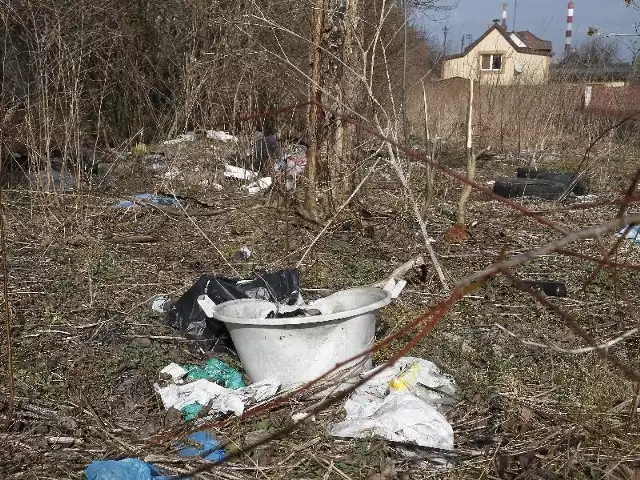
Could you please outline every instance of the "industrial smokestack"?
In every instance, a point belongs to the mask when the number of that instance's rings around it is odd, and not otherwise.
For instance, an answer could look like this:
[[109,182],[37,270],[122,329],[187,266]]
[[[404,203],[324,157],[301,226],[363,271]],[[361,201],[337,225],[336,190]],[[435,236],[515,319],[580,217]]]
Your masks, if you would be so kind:
[[568,4],[568,11],[566,32],[565,45],[565,53],[571,53],[572,49],[572,32],[573,28],[574,8],[574,1],[570,0]]
[[505,29],[507,29],[507,9],[508,5],[507,3],[503,3],[502,22],[502,27]]

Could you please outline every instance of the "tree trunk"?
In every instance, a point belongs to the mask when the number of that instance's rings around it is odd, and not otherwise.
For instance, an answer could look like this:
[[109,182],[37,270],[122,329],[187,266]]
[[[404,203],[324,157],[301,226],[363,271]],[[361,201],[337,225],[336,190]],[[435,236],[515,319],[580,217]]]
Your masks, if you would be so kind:
[[[318,105],[310,104],[308,109],[307,128],[307,136],[309,143],[307,155],[305,205],[308,216],[317,221],[321,215],[319,211],[317,200],[318,200],[317,186],[319,182],[319,164],[321,160],[320,150],[322,141],[321,131],[323,122],[323,113]],[[324,29],[324,14],[326,0],[314,0],[312,8],[311,44],[309,58],[310,81],[309,86],[309,97],[311,101],[321,102],[323,85],[321,71],[322,49],[322,33]]]
[[339,115],[323,111],[315,105],[310,105],[306,131],[311,144],[308,151],[306,209],[311,217],[318,220],[335,212],[335,205],[342,204],[350,195],[356,182],[357,165],[353,149],[354,126],[341,117],[359,109],[364,88],[352,70],[359,71],[358,39],[363,31],[359,21],[360,0],[314,0],[312,23],[312,45],[310,55],[310,98],[326,106]]

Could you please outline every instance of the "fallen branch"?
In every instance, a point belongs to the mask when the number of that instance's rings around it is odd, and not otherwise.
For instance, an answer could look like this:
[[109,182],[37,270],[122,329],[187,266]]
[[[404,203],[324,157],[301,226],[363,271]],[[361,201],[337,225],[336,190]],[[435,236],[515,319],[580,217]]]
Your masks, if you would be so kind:
[[198,210],[187,212],[181,210],[175,209],[172,207],[167,207],[166,209],[162,209],[162,211],[171,215],[184,216],[191,216],[195,217],[200,216],[214,216],[222,214],[235,209],[233,208],[211,209],[203,210]]
[[[127,199],[136,205],[150,207],[166,214],[180,216],[215,216],[235,209],[234,207],[230,207],[217,209],[210,208],[209,205],[198,202],[201,205],[205,205],[209,208],[202,210],[187,211],[183,208],[178,208],[166,205],[162,205],[133,197]],[[173,197],[177,199],[179,197]]]
[[511,259],[496,263],[485,269],[468,276],[455,283],[457,287],[471,284],[485,279],[489,277],[517,266],[542,255],[546,255],[556,251],[578,240],[594,237],[614,230],[628,224],[640,222],[640,214],[618,218],[602,224],[577,232],[572,232],[560,239],[545,245],[541,247],[510,258]]
[[[573,316],[561,309],[560,307],[549,301],[545,295],[529,288],[525,283],[513,276],[510,272],[506,271],[505,274],[513,282],[515,287],[531,296],[551,312],[556,314],[579,336],[593,347],[599,346],[595,341]],[[617,355],[611,353],[606,349],[595,348],[594,350],[600,358],[611,363],[624,373],[627,378],[636,383],[640,382],[640,372],[633,367],[624,363]]]
[[508,335],[516,339],[525,345],[529,346],[542,348],[565,354],[582,354],[591,352],[598,350],[608,349],[621,341],[635,334],[640,330],[637,327],[629,330],[617,337],[601,344],[593,346],[579,348],[577,349],[564,349],[552,344],[544,344],[524,339],[519,336],[498,323],[494,323],[494,325]]
[[413,269],[417,267],[425,266],[425,262],[423,256],[421,255],[404,263],[394,270],[388,278],[375,283],[371,286],[380,288],[385,286],[389,279],[393,278],[397,279],[401,279],[409,272]]
[[104,242],[125,244],[134,243],[154,243],[160,240],[156,237],[148,235],[134,235],[132,236],[113,236],[109,238],[104,238]]
[[163,341],[169,341],[181,343],[200,342],[207,342],[212,340],[210,339],[190,339],[176,336],[162,335],[126,335],[123,337],[132,339],[145,338],[150,340]]

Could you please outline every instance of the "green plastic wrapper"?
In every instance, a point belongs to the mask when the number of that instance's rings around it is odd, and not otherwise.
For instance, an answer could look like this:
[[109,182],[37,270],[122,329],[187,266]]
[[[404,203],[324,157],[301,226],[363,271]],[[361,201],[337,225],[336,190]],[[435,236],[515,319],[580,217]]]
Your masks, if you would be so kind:
[[206,379],[222,385],[226,388],[233,389],[239,389],[246,386],[241,373],[226,363],[214,358],[210,358],[203,366],[187,365],[182,366],[188,371],[187,378],[191,380]]
[[204,407],[203,405],[196,403],[190,404],[183,407],[181,411],[185,421],[188,422],[195,420]]

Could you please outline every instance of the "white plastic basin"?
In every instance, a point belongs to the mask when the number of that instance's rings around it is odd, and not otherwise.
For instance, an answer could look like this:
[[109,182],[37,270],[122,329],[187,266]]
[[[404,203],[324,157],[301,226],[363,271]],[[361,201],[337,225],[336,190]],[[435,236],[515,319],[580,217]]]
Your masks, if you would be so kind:
[[[270,302],[253,299],[235,300],[216,305],[208,298],[199,297],[199,303],[207,315],[225,323],[229,331],[243,366],[252,382],[268,379],[278,379],[284,389],[295,388],[328,372],[338,364],[361,353],[372,346],[375,340],[375,329],[378,310],[389,304],[392,297],[385,289],[366,287],[344,290],[311,303],[308,307],[320,310],[322,315],[287,318],[264,318],[270,312],[275,311],[276,305]],[[371,356],[346,364],[341,370],[349,370],[349,378],[354,378],[358,373],[372,368]],[[343,379],[335,390],[346,388],[349,384],[348,380]]]

